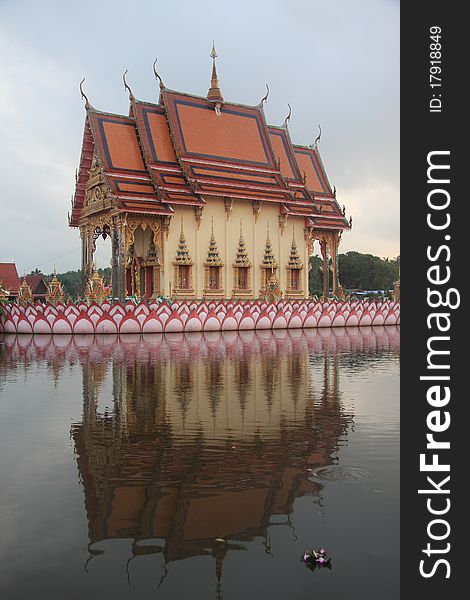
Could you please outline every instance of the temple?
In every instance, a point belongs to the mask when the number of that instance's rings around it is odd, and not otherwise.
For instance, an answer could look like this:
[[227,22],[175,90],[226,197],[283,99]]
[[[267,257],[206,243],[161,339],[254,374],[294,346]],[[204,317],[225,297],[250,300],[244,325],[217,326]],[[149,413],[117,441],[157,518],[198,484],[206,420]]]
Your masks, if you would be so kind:
[[[316,143],[311,146],[292,145],[288,128],[290,113],[282,126],[267,125],[263,107],[267,96],[256,106],[237,104],[224,99],[219,84],[216,66],[216,52],[213,46],[211,85],[206,98],[169,90],[153,67],[161,91],[157,104],[137,100],[123,75],[130,102],[129,116],[100,112],[92,106],[81,88],[86,110],[84,136],[69,225],[79,228],[82,242],[83,290],[93,273],[95,242],[101,236],[111,240],[112,296],[122,301],[127,297],[150,300],[161,294],[178,298],[245,299],[262,297],[307,298],[309,260],[317,240],[323,258],[324,296],[339,293],[337,258],[342,231],[352,228],[336,199],[336,190],[331,188]],[[329,281],[329,256],[333,282]]]

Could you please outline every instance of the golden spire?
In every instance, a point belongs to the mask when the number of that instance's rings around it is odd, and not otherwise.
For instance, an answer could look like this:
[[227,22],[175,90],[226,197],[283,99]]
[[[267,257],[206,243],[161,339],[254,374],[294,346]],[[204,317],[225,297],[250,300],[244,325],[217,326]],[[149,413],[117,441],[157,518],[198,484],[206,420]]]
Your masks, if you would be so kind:
[[267,235],[264,254],[263,258],[262,267],[269,268],[273,269],[277,268],[277,263],[274,256],[269,235],[269,222],[267,225]]
[[191,265],[193,264],[190,256],[184,233],[183,224],[183,218],[181,218],[181,228],[180,237],[175,263],[185,265]]
[[214,231],[214,227],[213,218],[212,219],[212,230],[206,262],[206,265],[215,266],[222,266],[223,262],[219,254],[215,237]]
[[26,273],[24,272],[23,280],[18,290],[18,302],[23,305],[30,303],[32,304],[33,300],[32,291],[27,281],[26,277]]
[[217,54],[214,43],[210,55],[212,59],[213,63],[212,69],[211,86],[208,92],[207,97],[210,102],[213,102],[219,105],[224,102],[224,100],[219,87],[218,79],[216,69],[216,62]]
[[47,286],[46,301],[54,305],[60,302],[64,302],[65,292],[61,282],[57,279],[57,272],[54,264],[54,271],[52,279]]
[[242,221],[240,218],[240,235],[239,242],[237,250],[236,258],[233,267],[251,267],[251,261],[249,260],[243,236],[242,225]]
[[292,243],[291,247],[289,260],[288,265],[289,268],[299,269],[303,266],[299,256],[295,239],[294,226],[293,224],[293,234]]

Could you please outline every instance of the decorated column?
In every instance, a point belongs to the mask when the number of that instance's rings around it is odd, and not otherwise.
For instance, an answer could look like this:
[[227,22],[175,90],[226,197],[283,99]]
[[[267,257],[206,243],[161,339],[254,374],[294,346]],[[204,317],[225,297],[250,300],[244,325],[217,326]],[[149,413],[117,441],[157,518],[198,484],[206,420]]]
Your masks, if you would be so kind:
[[86,283],[87,279],[87,261],[88,263],[87,255],[88,251],[87,246],[87,236],[85,227],[80,227],[81,249],[81,284],[80,293],[83,295],[85,292]]
[[332,272],[333,280],[332,284],[333,290],[333,295],[337,297],[339,288],[338,283],[339,283],[338,276],[338,253],[339,239],[338,232],[335,231],[332,235],[330,239],[330,252],[332,260]]
[[113,221],[111,229],[111,245],[112,249],[111,268],[111,272],[112,294],[113,298],[117,298],[119,296],[118,283],[118,265],[119,243],[119,235],[117,227],[115,222]]
[[328,256],[328,247],[327,240],[323,237],[320,241],[320,247],[323,260],[323,298],[325,301],[328,297],[329,289],[329,279]]

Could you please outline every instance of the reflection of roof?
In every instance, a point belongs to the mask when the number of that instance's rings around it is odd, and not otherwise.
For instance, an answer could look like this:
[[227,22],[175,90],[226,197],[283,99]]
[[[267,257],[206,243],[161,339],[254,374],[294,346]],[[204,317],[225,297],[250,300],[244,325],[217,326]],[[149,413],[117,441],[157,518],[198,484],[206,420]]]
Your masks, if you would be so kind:
[[0,263],[0,282],[3,288],[11,293],[16,293],[20,285],[20,281],[18,275],[15,263]]
[[171,214],[173,204],[203,205],[209,197],[228,197],[232,199],[276,203],[284,214],[310,217],[316,226],[322,226],[316,200],[317,195],[334,208],[336,229],[348,229],[349,225],[339,209],[328,182],[317,149],[293,146],[286,126],[274,127],[267,125],[262,104],[255,106],[242,105],[223,101],[215,107],[213,100],[170,90],[162,86],[159,105],[138,101],[131,95],[130,117],[98,112],[88,104],[81,160],[70,221],[70,226],[77,226],[84,203],[86,183],[94,152],[119,210],[159,214]]

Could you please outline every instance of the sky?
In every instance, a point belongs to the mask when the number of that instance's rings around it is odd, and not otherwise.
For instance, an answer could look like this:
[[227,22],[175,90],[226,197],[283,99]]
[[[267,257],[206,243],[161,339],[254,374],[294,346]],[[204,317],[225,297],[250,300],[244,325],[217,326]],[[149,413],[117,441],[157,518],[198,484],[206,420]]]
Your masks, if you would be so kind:
[[[340,252],[353,250],[390,258],[399,255],[399,2],[395,0],[241,0],[237,2],[197,0],[124,2],[120,0],[66,1],[0,0],[0,262],[16,262],[20,275],[37,267],[46,273],[80,268],[80,240],[78,230],[67,226],[81,148],[85,113],[78,82],[86,76],[84,87],[91,103],[99,110],[128,115],[129,102],[121,80],[124,70],[136,98],[156,103],[158,92],[151,65],[158,57],[158,70],[168,88],[205,96],[210,85],[212,39],[217,47],[219,84],[226,101],[257,105],[270,85],[270,95],[264,109],[268,123],[281,126],[292,104],[289,132],[294,143],[310,145],[318,135],[318,122],[323,130],[319,148],[331,183],[336,187],[338,201],[353,218],[353,231],[343,234]],[[109,266],[110,251],[98,247],[97,267]]]

